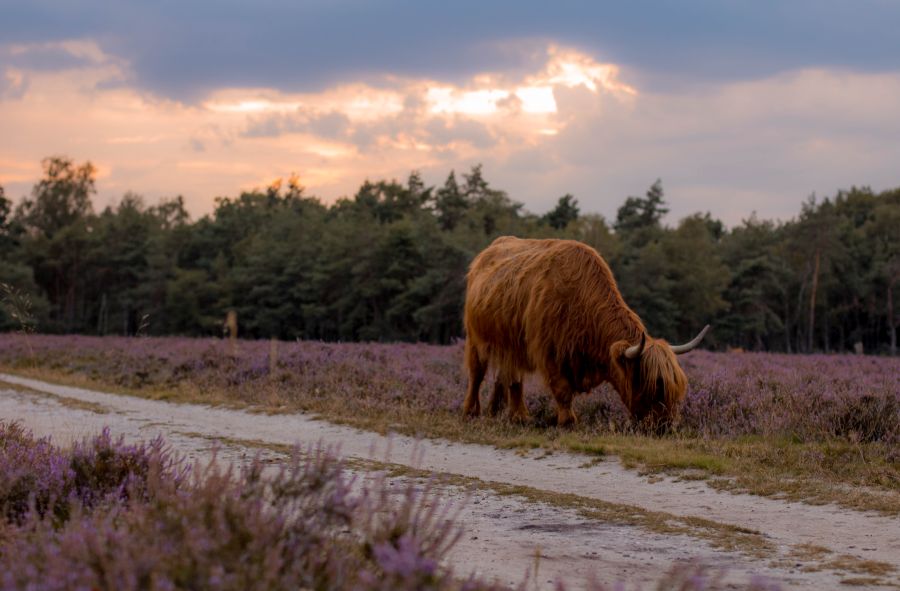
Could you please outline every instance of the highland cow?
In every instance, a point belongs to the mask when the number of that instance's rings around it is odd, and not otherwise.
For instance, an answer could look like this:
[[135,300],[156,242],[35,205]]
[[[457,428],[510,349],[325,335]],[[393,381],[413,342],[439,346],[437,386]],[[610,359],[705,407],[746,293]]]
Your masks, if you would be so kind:
[[507,401],[510,419],[524,421],[530,417],[524,402],[522,383],[524,373],[540,372],[557,405],[557,425],[564,426],[577,422],[571,405],[575,394],[588,391],[608,380],[617,391],[633,420],[662,427],[676,419],[687,388],[687,380],[675,357],[698,346],[709,326],[686,345],[670,346],[666,341],[649,337],[638,315],[625,304],[608,265],[594,249],[578,241],[549,239],[541,240],[499,237],[473,260],[467,278],[465,309],[465,362],[470,377],[463,409],[466,416],[479,416],[481,408],[479,390],[489,366],[493,366],[498,376],[487,409],[494,416]]

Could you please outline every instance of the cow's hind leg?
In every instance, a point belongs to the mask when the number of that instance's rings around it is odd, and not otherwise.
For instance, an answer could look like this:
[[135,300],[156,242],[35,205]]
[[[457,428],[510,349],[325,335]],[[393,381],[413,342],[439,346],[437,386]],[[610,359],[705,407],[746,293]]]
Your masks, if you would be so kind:
[[487,360],[480,355],[475,345],[468,339],[465,346],[465,362],[469,375],[469,381],[466,396],[463,405],[463,411],[465,416],[472,417],[477,417],[480,413],[480,400],[479,396],[480,388],[487,370]]
[[527,423],[530,419],[530,415],[525,404],[522,380],[519,378],[509,384],[509,401],[510,405],[509,414],[510,420],[514,422]]
[[573,426],[577,421],[572,405],[575,393],[572,383],[557,370],[551,368],[546,377],[548,386],[553,395],[557,405],[557,425],[560,427],[566,427]]
[[504,380],[499,376],[495,382],[490,399],[489,399],[487,411],[490,416],[495,417],[500,413],[505,405],[507,397],[507,386]]

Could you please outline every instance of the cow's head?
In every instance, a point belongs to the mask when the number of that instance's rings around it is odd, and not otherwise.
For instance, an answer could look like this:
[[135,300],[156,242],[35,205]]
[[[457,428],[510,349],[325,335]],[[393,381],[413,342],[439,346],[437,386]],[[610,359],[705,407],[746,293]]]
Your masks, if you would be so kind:
[[675,356],[687,352],[699,345],[709,328],[708,324],[694,339],[683,345],[672,346],[664,340],[651,338],[643,334],[639,343],[633,343],[623,340],[615,342],[611,348],[610,378],[634,421],[655,429],[668,427],[677,419],[687,388],[687,379]]

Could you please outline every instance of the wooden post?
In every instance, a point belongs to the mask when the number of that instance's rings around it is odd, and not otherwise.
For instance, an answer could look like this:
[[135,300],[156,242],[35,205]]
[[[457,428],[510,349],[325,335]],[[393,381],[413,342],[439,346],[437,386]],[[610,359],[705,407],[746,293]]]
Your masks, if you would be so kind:
[[231,354],[236,357],[237,351],[237,338],[238,328],[236,311],[232,309],[228,311],[226,318],[225,328],[228,335],[230,346]]

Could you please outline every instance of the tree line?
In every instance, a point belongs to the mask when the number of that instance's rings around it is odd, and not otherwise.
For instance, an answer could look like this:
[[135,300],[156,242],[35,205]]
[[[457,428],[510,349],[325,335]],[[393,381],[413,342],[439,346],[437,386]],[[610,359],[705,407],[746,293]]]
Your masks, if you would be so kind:
[[790,221],[759,220],[754,213],[731,230],[708,213],[690,215],[671,227],[662,222],[668,210],[660,180],[642,196],[627,197],[612,221],[597,214],[583,214],[572,194],[560,197],[554,209],[536,216],[486,180],[479,165],[458,177],[452,170],[442,186],[428,187],[416,171],[405,181],[365,181],[355,194],[328,205],[306,192],[296,177],[232,197],[217,197],[213,213],[192,221],[180,196],[149,206],[138,194],[126,193],[117,204],[96,212],[91,202],[97,173],[92,165],[56,156],[43,161],[43,175],[30,194],[15,205],[0,187],[0,329],[92,334],[219,335],[228,310],[236,310],[242,336],[256,338],[448,342],[461,336],[466,267],[474,256],[499,235],[577,239],[596,248],[610,263],[626,301],[642,317],[651,333],[674,341],[688,338],[707,322],[714,324],[709,346],[794,352],[859,350],[896,353],[898,314],[894,301],[900,275],[900,188],[877,193],[867,188],[851,188],[826,199],[809,198]]

